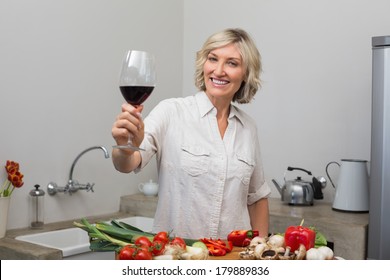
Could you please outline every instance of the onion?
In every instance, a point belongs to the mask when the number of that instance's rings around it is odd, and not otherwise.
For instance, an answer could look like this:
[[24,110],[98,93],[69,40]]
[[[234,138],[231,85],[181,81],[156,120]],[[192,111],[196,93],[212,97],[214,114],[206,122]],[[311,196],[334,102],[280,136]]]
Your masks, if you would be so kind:
[[182,254],[186,252],[183,248],[177,245],[166,245],[165,248],[163,256],[164,255],[172,255],[174,259],[179,259]]
[[186,246],[186,252],[182,253],[180,257],[181,259],[188,260],[205,260],[208,258],[209,252],[208,250],[200,247]]

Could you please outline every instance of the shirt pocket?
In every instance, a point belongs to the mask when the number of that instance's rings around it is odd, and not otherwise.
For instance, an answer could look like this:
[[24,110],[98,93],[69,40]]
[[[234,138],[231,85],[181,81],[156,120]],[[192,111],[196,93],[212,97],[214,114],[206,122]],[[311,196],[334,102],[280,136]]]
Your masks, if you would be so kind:
[[182,145],[181,148],[181,159],[182,169],[187,173],[192,176],[198,176],[202,174],[207,172],[209,167],[210,161],[210,152],[203,148],[198,146],[194,146]]
[[254,159],[250,155],[242,154],[237,153],[236,156],[237,162],[236,160],[237,167],[237,171],[235,176],[239,178],[244,185],[249,185],[250,180],[254,169],[255,163]]

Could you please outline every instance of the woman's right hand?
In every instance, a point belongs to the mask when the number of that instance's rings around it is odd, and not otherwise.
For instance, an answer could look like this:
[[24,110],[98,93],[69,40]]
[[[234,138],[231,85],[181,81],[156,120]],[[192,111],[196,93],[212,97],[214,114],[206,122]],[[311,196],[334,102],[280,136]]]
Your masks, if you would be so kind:
[[143,109],[143,104],[135,107],[128,103],[124,103],[121,107],[122,111],[117,117],[112,127],[112,135],[117,145],[126,145],[130,136],[133,145],[139,147],[142,142],[144,138],[144,124],[141,113]]

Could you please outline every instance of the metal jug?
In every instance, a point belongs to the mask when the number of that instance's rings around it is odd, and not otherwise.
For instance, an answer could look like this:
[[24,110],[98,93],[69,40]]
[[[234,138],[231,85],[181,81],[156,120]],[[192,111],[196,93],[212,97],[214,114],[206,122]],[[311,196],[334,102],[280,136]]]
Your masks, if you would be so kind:
[[[367,160],[345,159],[341,159],[341,165],[337,162],[329,162],[326,167],[326,173],[331,183],[336,190],[335,197],[332,208],[335,210],[350,212],[360,212],[365,213],[369,211],[369,190],[368,185],[369,180],[367,168]],[[340,168],[338,183],[336,187],[328,172],[328,169],[331,164],[337,164]]]

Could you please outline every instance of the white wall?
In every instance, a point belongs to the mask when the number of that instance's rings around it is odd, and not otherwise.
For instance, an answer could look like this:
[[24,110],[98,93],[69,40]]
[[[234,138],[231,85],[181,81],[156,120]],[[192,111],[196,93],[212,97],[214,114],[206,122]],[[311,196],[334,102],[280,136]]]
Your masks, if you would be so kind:
[[[40,184],[46,192],[46,186],[51,180],[62,186],[66,183],[72,162],[79,153],[90,146],[103,145],[111,151],[111,127],[123,101],[118,86],[119,69],[125,50],[130,49],[147,50],[155,54],[158,62],[158,84],[152,96],[145,102],[145,114],[162,99],[181,95],[182,79],[182,61],[183,5],[180,0],[159,1],[155,0],[117,0],[113,1],[97,0],[63,0],[59,1],[45,0],[0,0],[0,124],[1,129],[0,146],[0,165],[4,166],[7,159],[18,161],[25,180],[25,185],[13,193],[10,207],[8,228],[26,227],[28,223],[28,194],[35,184]],[[151,178],[156,180],[156,170],[152,163],[139,175],[120,173],[114,170],[111,159],[106,160],[99,149],[84,155],[78,162],[74,171],[74,178],[81,183],[95,182],[95,193],[80,191],[72,196],[61,194],[45,197],[46,222],[74,219],[80,217],[119,211],[119,198],[123,195],[137,192],[137,185]],[[0,172],[1,185],[6,175],[2,166]]]
[[[388,12],[390,8],[390,2],[385,0],[368,1],[338,0],[244,0],[239,2],[232,0],[220,0],[214,1],[201,0],[197,1],[187,1],[184,7],[184,90],[187,95],[193,91],[194,52],[200,48],[206,38],[212,33],[228,27],[240,27],[246,29],[255,39],[263,58],[263,87],[252,104],[242,106],[257,120],[261,141],[264,166],[266,177],[272,188],[274,197],[281,197],[270,180],[276,178],[282,181],[284,172],[288,166],[295,166],[311,170],[314,176],[325,176],[325,166],[330,161],[338,161],[343,158],[370,159],[371,107],[371,36],[389,35],[390,18]],[[325,200],[333,202],[334,190],[329,181],[325,190]],[[328,169],[337,182],[338,170],[335,166]],[[304,173],[294,171],[287,174],[287,180]]]

